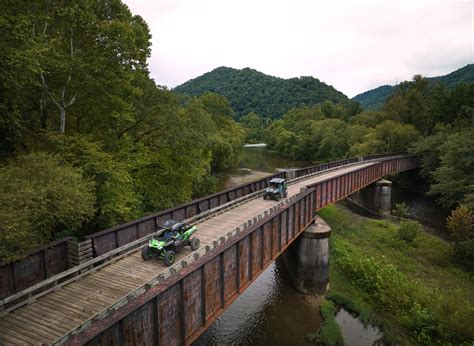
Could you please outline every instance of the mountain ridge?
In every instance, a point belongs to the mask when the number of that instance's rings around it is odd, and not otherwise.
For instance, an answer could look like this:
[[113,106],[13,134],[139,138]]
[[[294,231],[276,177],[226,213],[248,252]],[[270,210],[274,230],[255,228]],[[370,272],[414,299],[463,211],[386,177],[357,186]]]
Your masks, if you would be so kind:
[[259,71],[249,68],[238,69],[222,66],[190,80],[174,88],[173,91],[194,96],[198,96],[207,92],[214,92],[225,96],[230,102],[237,114],[237,118],[252,112],[268,118],[279,118],[290,109],[301,106],[310,106],[328,100],[336,103],[349,100],[347,96],[333,87],[311,76],[303,76],[286,79],[267,75]]
[[[390,94],[396,89],[399,84],[394,85],[383,85],[373,89],[368,90],[355,96],[350,99],[360,103],[363,108],[370,110],[378,110],[382,105]],[[445,75],[432,77],[426,77],[430,82],[441,83],[449,89],[454,87],[458,84],[463,83],[470,83],[474,82],[474,64],[469,64]]]

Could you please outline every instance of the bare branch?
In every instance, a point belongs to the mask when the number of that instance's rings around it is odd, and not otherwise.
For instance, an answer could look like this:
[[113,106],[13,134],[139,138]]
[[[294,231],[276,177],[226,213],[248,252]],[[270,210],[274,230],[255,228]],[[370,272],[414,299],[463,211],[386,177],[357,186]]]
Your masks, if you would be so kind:
[[74,58],[73,40],[73,29],[71,28],[70,46],[70,52],[71,58]]
[[47,94],[56,106],[61,109],[61,105],[57,102],[53,95],[50,93],[44,77],[43,72],[40,72],[40,74],[42,82],[44,89],[45,90]]
[[72,98],[68,104],[63,107],[66,108],[67,108],[71,106],[75,101],[78,94],[77,92]]

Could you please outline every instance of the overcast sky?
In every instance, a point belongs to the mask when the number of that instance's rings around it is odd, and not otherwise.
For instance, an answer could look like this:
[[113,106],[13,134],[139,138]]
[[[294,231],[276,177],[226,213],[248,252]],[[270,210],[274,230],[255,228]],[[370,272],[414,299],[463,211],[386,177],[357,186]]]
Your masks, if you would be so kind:
[[239,68],[249,67],[270,75],[286,78],[301,76],[313,76],[343,92],[350,97],[383,84],[394,84],[409,79],[417,73],[427,76],[443,75],[474,61],[473,53],[474,39],[474,0],[410,1],[350,1],[232,0],[173,1],[159,0],[124,0],[134,14],[141,15],[148,23],[152,36],[152,54],[149,62],[151,74],[157,83],[171,88],[220,66]]

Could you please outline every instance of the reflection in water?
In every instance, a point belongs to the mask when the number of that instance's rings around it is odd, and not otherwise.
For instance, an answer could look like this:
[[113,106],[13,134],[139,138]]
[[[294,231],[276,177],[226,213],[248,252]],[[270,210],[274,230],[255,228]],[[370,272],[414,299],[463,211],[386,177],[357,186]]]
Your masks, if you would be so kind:
[[261,147],[246,147],[241,149],[240,153],[235,166],[219,175],[218,191],[262,178],[267,175],[274,173],[279,169],[290,168],[297,168],[309,166],[312,164],[307,162],[292,160],[284,158],[278,153]]
[[372,345],[374,342],[382,337],[382,335],[379,330],[375,327],[370,325],[366,326],[357,318],[353,316],[344,309],[340,309],[336,316],[336,323],[340,326],[345,345],[350,346],[361,346]]
[[278,259],[264,271],[212,325],[209,329],[198,338],[193,345],[304,345],[306,341],[306,335],[320,327],[321,319],[318,309],[309,304],[303,296],[297,293],[289,283],[290,282],[282,262]]

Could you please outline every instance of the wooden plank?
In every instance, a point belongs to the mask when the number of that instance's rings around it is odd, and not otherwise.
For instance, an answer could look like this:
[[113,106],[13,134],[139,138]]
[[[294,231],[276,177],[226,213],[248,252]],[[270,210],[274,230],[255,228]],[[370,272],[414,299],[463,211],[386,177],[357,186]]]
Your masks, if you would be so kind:
[[[27,311],[37,311],[31,308],[36,308],[42,313],[46,313],[53,316],[57,319],[64,321],[69,324],[73,327],[83,322],[85,318],[78,318],[71,314],[65,309],[61,306],[60,308],[51,305],[43,301],[39,302],[30,308],[29,306]],[[21,312],[18,313],[21,315]]]
[[132,287],[125,287],[122,285],[117,284],[108,282],[106,287],[105,285],[106,281],[99,277],[95,277],[94,280],[98,287],[101,283],[102,284],[104,285],[96,292],[105,296],[116,299],[121,298],[124,294],[126,292],[132,291]]
[[40,344],[41,342],[37,336],[33,338],[23,333],[19,333],[14,330],[7,324],[0,323],[0,338],[2,338],[6,344],[10,345],[27,344]]
[[35,344],[44,343],[43,338],[38,334],[27,330],[15,324],[9,322],[4,319],[0,325],[0,331],[9,335],[13,337],[13,344],[18,344],[18,339],[19,339],[26,343],[31,344]]
[[16,319],[23,322],[23,328],[28,328],[34,325],[34,331],[39,332],[40,330],[46,333],[50,333],[52,330],[58,333],[64,334],[64,332],[70,329],[74,326],[69,320],[65,320],[58,316],[49,313],[38,308],[29,307],[29,308],[17,313],[12,314],[11,317],[12,319]]
[[[84,296],[79,296],[79,292],[74,292],[75,300],[70,300],[64,303],[71,307],[75,307],[81,311],[90,315],[94,315],[101,307],[110,305],[110,303],[102,301],[101,299],[96,299],[95,302],[90,302],[86,300]],[[61,292],[57,298],[60,299],[67,299],[72,296],[67,294],[66,292]]]
[[112,271],[107,271],[108,274],[115,277],[118,282],[124,281],[133,284],[137,286],[148,281],[153,275],[148,272],[135,271],[129,267],[124,266],[122,267],[114,267]]
[[132,290],[132,289],[137,286],[134,284],[122,282],[120,283],[114,281],[110,281],[110,276],[107,275],[107,273],[96,273],[99,274],[94,276],[94,280],[96,278],[101,281],[113,288],[120,289],[121,291],[126,290]]
[[123,277],[128,278],[142,280],[150,275],[143,273],[139,272],[141,271],[135,271],[133,267],[132,269],[130,266],[125,265],[121,266],[116,264],[113,268],[109,268],[109,269],[105,271],[111,274],[117,278],[119,280],[123,278]]
[[[78,306],[90,306],[92,309],[92,311],[95,311],[97,305],[109,305],[114,303],[115,298],[107,297],[95,291],[89,291],[85,292],[76,287],[74,288],[70,288],[70,292],[63,290],[62,292],[58,292],[58,296],[63,297],[70,297],[72,293],[76,298],[74,301],[74,304]],[[73,302],[68,302],[69,305]]]
[[72,314],[78,318],[83,319],[87,319],[91,316],[92,312],[93,311],[83,311],[80,307],[73,305],[69,302],[66,304],[64,304],[60,297],[48,297],[48,299],[44,299],[46,302],[52,306],[55,306],[60,305],[61,309],[65,310],[69,312],[69,314]]
[[45,326],[39,323],[39,321],[34,319],[28,319],[24,317],[20,316],[16,314],[9,316],[12,322],[18,323],[24,330],[28,329],[34,333],[39,335],[46,339],[50,339],[54,340],[63,335],[71,328],[68,328],[66,324],[62,324],[63,327],[59,329],[58,325],[53,325]]
[[90,303],[92,302],[78,301],[74,301],[76,302],[68,302],[67,305],[72,309],[77,309],[78,312],[82,314],[87,314],[89,318],[94,315],[99,311],[108,306],[110,306],[110,304],[104,304],[104,303],[100,301],[96,301],[95,305]]
[[[77,324],[79,324],[90,317],[90,315],[86,314],[75,309],[67,305],[61,304],[53,300],[44,301],[39,302],[33,307],[39,307],[41,311],[45,312],[44,318],[47,318],[49,315],[56,316],[63,319],[67,317],[68,319]],[[29,315],[32,313],[32,310],[26,310],[19,313]],[[17,311],[14,312],[17,313]]]

